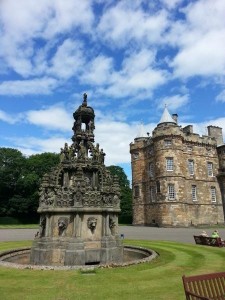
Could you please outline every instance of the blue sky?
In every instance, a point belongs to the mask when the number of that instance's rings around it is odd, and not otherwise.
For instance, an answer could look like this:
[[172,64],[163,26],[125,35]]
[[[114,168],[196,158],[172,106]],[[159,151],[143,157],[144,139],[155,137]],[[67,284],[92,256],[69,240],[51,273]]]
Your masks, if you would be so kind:
[[73,0],[1,0],[0,6],[0,146],[16,148],[27,155],[45,152],[58,152],[65,142],[71,142],[73,120],[72,114],[81,102],[83,92],[88,93],[88,104],[95,108],[96,118],[95,138],[106,153],[106,165],[114,164],[123,166],[130,179],[130,163],[129,144],[137,136],[141,121],[144,127],[144,132],[151,132],[160,119],[164,105],[167,104],[170,113],[178,113],[180,125],[194,124],[194,132],[205,134],[207,125],[216,125],[222,127],[225,134],[225,0],[197,0],[193,1],[171,0],[133,1]]

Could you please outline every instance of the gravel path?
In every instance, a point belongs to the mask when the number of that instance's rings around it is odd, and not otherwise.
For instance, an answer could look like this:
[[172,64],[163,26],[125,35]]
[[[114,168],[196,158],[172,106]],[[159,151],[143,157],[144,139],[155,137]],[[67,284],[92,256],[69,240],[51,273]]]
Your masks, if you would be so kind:
[[[160,240],[177,241],[190,243],[194,244],[193,235],[198,235],[201,233],[201,229],[191,228],[161,228],[138,226],[120,226],[119,229],[120,233],[123,234],[126,239],[154,240]],[[0,241],[10,241],[29,240],[33,240],[37,229],[0,229]],[[225,240],[225,228],[221,228],[219,231],[221,237]],[[214,229],[205,229],[210,236],[213,230]]]

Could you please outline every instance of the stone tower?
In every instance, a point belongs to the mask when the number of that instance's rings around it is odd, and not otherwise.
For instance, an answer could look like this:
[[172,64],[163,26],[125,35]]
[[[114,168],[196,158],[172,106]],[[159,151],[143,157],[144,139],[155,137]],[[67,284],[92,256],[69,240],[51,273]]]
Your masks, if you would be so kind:
[[31,263],[35,264],[54,265],[74,265],[97,264],[105,264],[122,262],[123,256],[123,248],[121,239],[118,233],[118,215],[120,211],[120,191],[117,177],[112,177],[104,164],[105,153],[99,148],[99,144],[94,144],[95,115],[93,108],[87,105],[87,95],[84,94],[83,102],[73,114],[74,120],[72,142],[71,146],[66,145],[61,149],[60,160],[60,164],[49,173],[44,176],[40,189],[40,199],[38,211],[40,214],[40,228],[39,232],[35,238],[31,251]]
[[222,197],[223,207],[224,213],[225,211],[225,144],[224,144],[217,147],[217,151],[219,160],[219,167],[218,171],[217,178],[220,188]]
[[224,218],[223,208],[225,201],[225,146],[222,139],[222,129],[214,126],[208,126],[208,135],[200,136],[193,132],[193,126],[189,125],[183,128],[178,125],[178,116],[174,114],[172,118],[167,108],[165,108],[161,119],[149,137],[138,137],[130,145],[132,168],[133,202],[133,225],[147,225],[167,227],[183,226],[184,227],[202,225],[224,224]]

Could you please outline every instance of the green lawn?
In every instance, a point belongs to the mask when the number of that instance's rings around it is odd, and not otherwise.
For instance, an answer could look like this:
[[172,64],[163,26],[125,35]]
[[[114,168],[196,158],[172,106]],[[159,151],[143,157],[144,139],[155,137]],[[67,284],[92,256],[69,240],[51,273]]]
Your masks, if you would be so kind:
[[[158,241],[143,241],[125,240],[124,243],[155,249],[161,256],[152,262],[123,268],[117,268],[97,269],[96,272],[90,274],[77,271],[55,271],[19,270],[0,267],[0,298],[4,300],[70,300],[75,299],[108,300],[112,299],[127,300],[145,299],[156,300],[166,299],[169,300],[184,299],[184,295],[182,283],[181,275],[200,274],[225,270],[225,248],[217,248],[172,242]],[[31,242],[4,242],[0,243],[0,251],[8,249],[32,245]]]
[[4,224],[0,224],[0,229],[34,229],[39,227],[39,225],[37,224],[10,224],[6,225]]

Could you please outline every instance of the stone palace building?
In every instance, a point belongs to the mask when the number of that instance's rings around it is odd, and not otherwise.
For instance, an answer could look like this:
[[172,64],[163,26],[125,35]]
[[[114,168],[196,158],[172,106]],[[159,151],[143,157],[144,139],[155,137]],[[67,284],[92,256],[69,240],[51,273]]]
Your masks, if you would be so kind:
[[130,145],[132,168],[133,210],[133,225],[142,225],[166,227],[187,227],[191,226],[221,224],[224,223],[225,195],[225,144],[223,143],[222,128],[214,126],[208,126],[208,135],[201,136],[193,132],[192,124],[185,127],[178,126],[178,118],[177,113],[171,116],[166,107],[165,107],[161,120],[153,131],[151,136],[145,137],[141,136],[136,138]]

